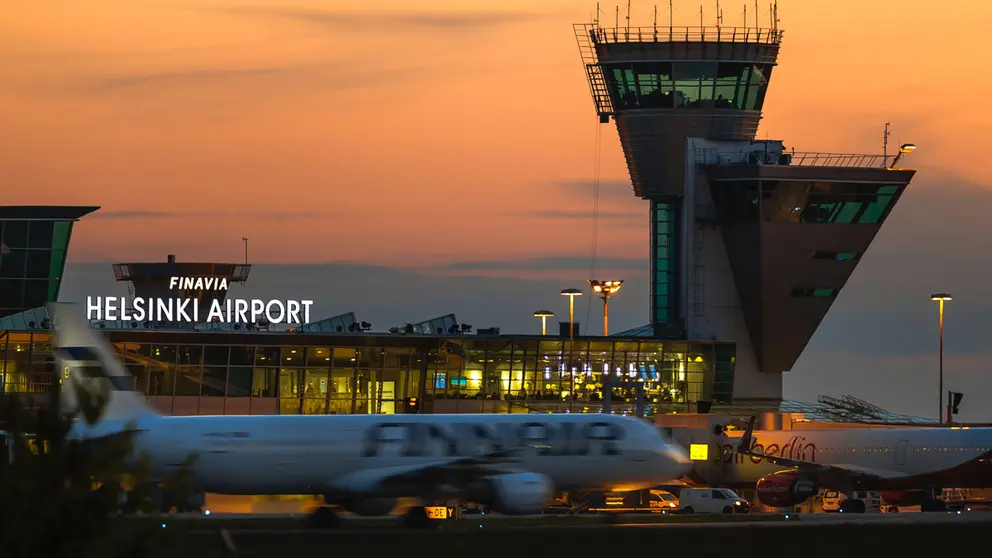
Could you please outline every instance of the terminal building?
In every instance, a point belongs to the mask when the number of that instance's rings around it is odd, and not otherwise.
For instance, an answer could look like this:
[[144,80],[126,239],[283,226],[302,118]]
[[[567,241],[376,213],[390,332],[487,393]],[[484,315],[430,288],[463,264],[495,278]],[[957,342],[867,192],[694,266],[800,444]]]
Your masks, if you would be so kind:
[[[131,298],[189,298],[203,320],[126,318],[120,315],[91,320],[115,347],[154,406],[169,414],[284,414],[540,412],[616,412],[651,415],[702,413],[784,413],[807,420],[912,421],[911,417],[842,413],[828,399],[815,404],[782,401],[782,372],[790,370],[916,172],[896,166],[899,156],[796,153],[779,141],[755,139],[766,93],[782,40],[780,30],[711,28],[603,28],[596,23],[576,25],[575,29],[600,123],[616,123],[635,194],[643,200],[652,227],[648,244],[652,279],[646,326],[608,336],[568,336],[568,324],[546,336],[507,335],[494,328],[474,330],[450,313],[433,319],[386,325],[380,332],[351,312],[281,328],[264,319],[226,321],[206,320],[210,306],[230,303],[226,295],[249,280],[251,264],[164,261],[114,264],[115,279],[128,283]],[[3,395],[36,404],[48,398],[59,382],[51,351],[51,325],[43,304],[57,301],[72,227],[97,207],[0,207],[0,352]],[[198,278],[203,282],[175,283],[175,277]]]

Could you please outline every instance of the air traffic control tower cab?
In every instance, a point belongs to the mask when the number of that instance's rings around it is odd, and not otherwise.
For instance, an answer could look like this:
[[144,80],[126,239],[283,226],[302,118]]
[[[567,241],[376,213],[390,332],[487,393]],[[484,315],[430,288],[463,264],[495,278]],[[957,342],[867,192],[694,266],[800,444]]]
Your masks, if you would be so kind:
[[792,368],[916,171],[894,167],[897,159],[887,155],[858,155],[793,152],[780,141],[756,141],[756,133],[784,34],[775,21],[773,28],[710,26],[688,27],[665,26],[604,28],[598,21],[574,26],[599,122],[614,120],[635,194],[649,204],[651,281],[649,326],[636,330],[640,336],[669,339],[715,339],[735,341],[734,399],[782,399],[782,373]]
[[[169,255],[166,262],[122,263],[113,265],[116,280],[128,282],[129,298],[137,297],[145,299],[193,299],[193,304],[198,305],[198,315],[204,317],[208,315],[212,303],[216,300],[223,304],[231,284],[246,282],[252,267],[248,264],[190,262],[177,262],[174,255]],[[193,329],[197,324],[187,321],[166,322],[158,322],[140,325],[146,328],[155,327],[174,329],[180,328]]]

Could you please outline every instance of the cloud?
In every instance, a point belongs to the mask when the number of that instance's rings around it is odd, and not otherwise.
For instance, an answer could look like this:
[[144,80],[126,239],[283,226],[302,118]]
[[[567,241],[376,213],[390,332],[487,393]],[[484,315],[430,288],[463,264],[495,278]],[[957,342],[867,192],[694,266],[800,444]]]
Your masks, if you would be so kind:
[[151,85],[164,82],[186,82],[186,83],[236,79],[245,77],[268,76],[283,73],[293,68],[287,67],[270,67],[266,68],[247,68],[239,69],[221,68],[200,70],[171,71],[128,74],[99,78],[94,88],[99,92],[104,92],[144,85]]
[[378,64],[374,61],[350,60],[344,61],[309,64],[233,68],[227,67],[118,74],[114,75],[88,76],[84,78],[82,90],[94,94],[113,93],[146,87],[199,86],[229,83],[244,80],[268,80],[279,84],[285,93],[292,81],[326,92],[373,88],[385,84],[395,85],[397,80],[406,79],[420,75],[430,68],[423,65],[389,66]]
[[352,30],[358,32],[364,32],[372,27],[382,29],[449,31],[475,30],[504,24],[530,21],[542,16],[538,14],[525,12],[409,12],[405,13],[383,12],[342,12],[296,7],[273,7],[238,6],[210,10],[238,16],[249,16],[275,18],[301,22],[314,25],[331,26],[339,30]]
[[[643,225],[646,222],[647,214],[646,210],[638,211],[604,209],[600,208],[595,216],[600,220],[613,221],[619,221],[619,223],[610,223],[617,225],[633,224],[639,226]],[[512,214],[517,216],[538,217],[543,219],[562,220],[593,220],[593,210],[591,208],[587,210],[564,210],[532,211]]]
[[[566,271],[588,271],[592,260],[588,257],[578,256],[554,256],[541,258],[525,258],[509,260],[499,260],[464,262],[457,262],[435,267],[436,270],[449,271],[483,271],[490,270],[513,271],[536,271],[543,270]],[[608,269],[643,270],[648,266],[645,258],[597,258],[596,262],[597,268]]]
[[275,220],[288,219],[343,218],[346,214],[337,214],[314,212],[243,211],[205,212],[187,212],[132,210],[105,211],[101,210],[87,217],[87,220],[120,220],[143,219],[196,219],[225,217],[236,218],[269,219]]
[[[599,180],[599,199],[614,201],[631,201],[644,202],[635,195],[630,180]],[[595,189],[595,182],[591,180],[562,180],[552,184],[559,189],[563,195],[587,195],[591,197]]]

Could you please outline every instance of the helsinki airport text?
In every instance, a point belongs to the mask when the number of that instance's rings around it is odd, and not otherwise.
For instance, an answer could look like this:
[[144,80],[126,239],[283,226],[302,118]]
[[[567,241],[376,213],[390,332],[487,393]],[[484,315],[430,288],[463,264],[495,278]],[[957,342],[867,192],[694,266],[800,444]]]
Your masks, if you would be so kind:
[[210,308],[204,321],[200,319],[200,310],[194,299],[186,298],[161,298],[93,297],[88,296],[86,302],[87,318],[91,320],[112,320],[159,321],[193,323],[217,321],[227,323],[257,323],[263,319],[272,324],[303,324],[309,322],[312,300],[289,300],[231,299],[211,301]]

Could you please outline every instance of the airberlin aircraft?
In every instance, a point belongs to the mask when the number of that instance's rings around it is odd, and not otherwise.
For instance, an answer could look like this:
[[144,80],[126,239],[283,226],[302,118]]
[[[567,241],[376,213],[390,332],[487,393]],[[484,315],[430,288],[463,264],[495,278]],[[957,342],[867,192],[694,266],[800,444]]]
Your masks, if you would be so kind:
[[[685,450],[646,421],[618,416],[592,414],[378,415],[163,416],[147,405],[143,395],[132,391],[132,377],[109,344],[87,322],[73,305],[53,304],[48,308],[55,328],[56,352],[68,380],[62,384],[69,409],[79,414],[70,435],[89,438],[119,435],[130,429],[136,455],[145,454],[150,461],[152,478],[160,478],[179,467],[189,455],[197,455],[193,471],[195,488],[206,493],[252,495],[310,494],[323,496],[328,505],[315,512],[322,525],[334,524],[336,507],[363,516],[386,515],[394,509],[399,498],[456,499],[484,504],[500,514],[539,514],[556,490],[633,490],[652,487],[680,477],[692,467]],[[98,419],[84,416],[77,402],[83,397],[103,397],[108,401]],[[408,511],[408,525],[424,526],[427,512],[420,505]]]
[[[992,428],[860,428],[829,430],[769,431],[753,433],[754,417],[735,445],[725,445],[722,449],[722,465],[729,474],[727,484],[738,487],[755,487],[760,502],[773,507],[792,507],[817,494],[820,489],[836,490],[849,495],[856,490],[879,491],[888,505],[921,505],[924,510],[944,509],[944,503],[934,497],[941,489],[955,487],[992,488]],[[863,503],[850,498],[852,508],[843,511],[863,512]]]

